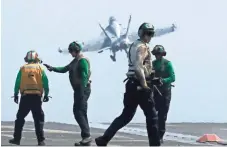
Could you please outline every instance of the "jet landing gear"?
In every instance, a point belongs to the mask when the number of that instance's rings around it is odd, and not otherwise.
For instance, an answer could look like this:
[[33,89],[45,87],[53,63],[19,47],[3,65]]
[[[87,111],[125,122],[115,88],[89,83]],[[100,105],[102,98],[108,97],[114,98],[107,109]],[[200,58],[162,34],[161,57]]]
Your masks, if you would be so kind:
[[116,62],[116,60],[115,56],[111,55],[110,54],[110,59],[111,57],[112,61]]

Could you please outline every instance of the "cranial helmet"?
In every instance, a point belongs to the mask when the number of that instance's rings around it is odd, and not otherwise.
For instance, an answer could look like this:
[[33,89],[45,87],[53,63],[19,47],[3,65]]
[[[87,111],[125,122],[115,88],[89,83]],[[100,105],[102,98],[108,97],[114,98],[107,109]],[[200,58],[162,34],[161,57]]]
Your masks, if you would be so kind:
[[166,52],[163,46],[161,45],[156,45],[151,52],[152,52],[153,55],[159,55],[166,56]]
[[144,36],[145,33],[151,33],[152,37],[153,37],[155,32],[154,27],[154,26],[148,23],[145,23],[141,24],[141,25],[138,30],[138,36],[140,37]]
[[32,50],[31,50],[29,51],[28,51],[24,59],[26,63],[27,62],[40,62],[41,61],[38,57],[38,53],[36,51]]
[[77,41],[72,41],[74,42],[70,43],[68,48],[69,52],[74,52],[72,51],[78,52],[82,51],[83,48],[82,44]]

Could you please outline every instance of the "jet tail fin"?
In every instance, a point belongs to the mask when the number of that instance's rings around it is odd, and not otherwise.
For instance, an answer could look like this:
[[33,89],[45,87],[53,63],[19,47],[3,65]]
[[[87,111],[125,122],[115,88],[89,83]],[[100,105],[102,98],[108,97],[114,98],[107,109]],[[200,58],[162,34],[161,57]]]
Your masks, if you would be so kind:
[[131,22],[131,15],[130,15],[128,23],[127,30],[125,34],[126,39],[128,36],[130,26]]
[[99,25],[106,37],[111,41],[112,41],[111,37],[107,34],[105,30],[101,25],[99,22]]

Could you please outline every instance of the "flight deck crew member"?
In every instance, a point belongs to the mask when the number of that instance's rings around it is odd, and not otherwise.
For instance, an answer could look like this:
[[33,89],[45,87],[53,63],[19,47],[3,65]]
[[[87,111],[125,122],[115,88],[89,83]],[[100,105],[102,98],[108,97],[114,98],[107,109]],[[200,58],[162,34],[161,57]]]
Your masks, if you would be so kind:
[[162,144],[163,142],[163,137],[165,133],[166,129],[166,125],[167,115],[169,110],[171,98],[171,83],[175,81],[175,75],[173,67],[171,61],[167,60],[162,56],[166,56],[166,52],[163,46],[161,45],[157,45],[153,48],[152,53],[156,58],[157,59],[152,62],[153,66],[154,71],[155,69],[155,77],[160,78],[162,85],[158,86],[157,86],[160,92],[161,92],[161,96],[155,89],[154,93],[154,97],[156,109],[158,112],[158,117],[159,131],[161,142]]
[[78,42],[73,42],[69,44],[68,50],[74,58],[67,66],[61,67],[53,67],[49,65],[45,64],[44,64],[50,72],[51,71],[52,71],[60,73],[65,73],[69,71],[69,79],[72,87],[74,91],[74,99],[73,110],[74,116],[81,129],[81,134],[82,140],[79,142],[77,142],[73,145],[77,146],[84,145],[90,145],[90,144],[92,140],[91,136],[90,131],[89,123],[87,115],[87,102],[89,98],[91,91],[90,83],[91,85],[90,77],[91,73],[90,68],[90,63],[88,59],[82,54],[82,46],[83,45]]
[[97,146],[106,146],[108,143],[114,136],[118,130],[125,126],[131,121],[134,116],[136,112],[137,106],[139,105],[143,111],[146,118],[147,130],[149,142],[149,146],[160,146],[160,141],[158,129],[158,119],[157,114],[155,108],[154,101],[151,96],[152,89],[148,86],[146,78],[149,78],[152,72],[151,55],[148,45],[151,39],[154,35],[154,26],[148,23],[143,23],[139,28],[138,33],[139,39],[134,42],[131,46],[129,50],[129,69],[127,74],[128,80],[125,86],[126,90],[124,94],[124,99],[123,101],[124,107],[123,111],[120,116],[115,119],[103,135],[95,139]]
[[43,146],[45,145],[44,130],[43,132],[44,122],[44,113],[42,109],[42,100],[41,98],[43,94],[43,88],[45,92],[43,101],[45,102],[49,101],[49,96],[48,98],[49,90],[48,79],[44,71],[44,70],[39,63],[40,61],[36,52],[32,50],[33,51],[29,51],[24,59],[27,64],[23,65],[18,72],[15,84],[14,93],[14,102],[18,104],[18,95],[20,90],[21,98],[19,106],[19,109],[17,113],[15,122],[14,135],[13,133],[14,138],[10,140],[9,139],[9,143],[20,145],[21,136],[23,128],[25,122],[25,118],[31,110],[33,117],[35,126],[35,130],[38,142],[38,145]]

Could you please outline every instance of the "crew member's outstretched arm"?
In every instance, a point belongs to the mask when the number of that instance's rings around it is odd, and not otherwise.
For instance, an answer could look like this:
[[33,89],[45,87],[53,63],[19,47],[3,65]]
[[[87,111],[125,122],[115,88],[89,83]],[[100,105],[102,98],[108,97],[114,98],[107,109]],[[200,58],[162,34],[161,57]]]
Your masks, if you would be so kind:
[[65,73],[69,71],[69,69],[70,63],[69,65],[62,67],[53,67],[53,71],[56,72],[61,73]]

